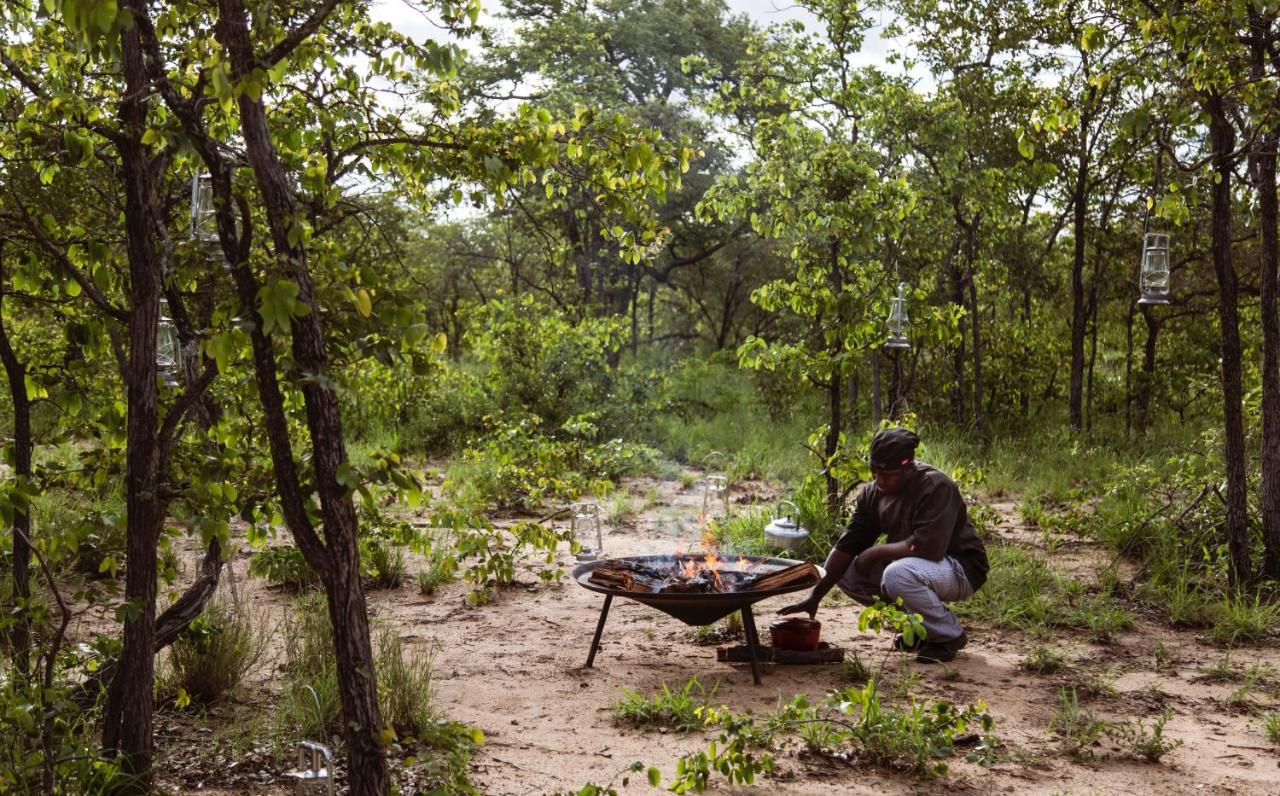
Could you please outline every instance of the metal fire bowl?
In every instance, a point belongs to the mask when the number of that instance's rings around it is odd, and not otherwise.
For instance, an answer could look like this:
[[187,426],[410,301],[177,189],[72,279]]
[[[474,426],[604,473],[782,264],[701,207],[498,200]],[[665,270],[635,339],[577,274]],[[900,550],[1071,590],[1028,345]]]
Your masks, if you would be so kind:
[[[655,608],[691,626],[709,625],[743,608],[773,596],[811,588],[813,584],[804,584],[769,590],[720,593],[658,593],[627,591],[607,587],[588,581],[592,570],[613,560],[627,560],[650,566],[670,565],[675,559],[701,561],[701,556],[652,555],[601,560],[581,564],[572,571],[571,576],[584,588],[603,594],[624,597]],[[744,559],[748,562],[766,567],[763,572],[777,571],[803,562],[783,558],[756,556],[739,556],[732,560]],[[825,571],[820,565],[817,569],[820,577],[825,576]]]

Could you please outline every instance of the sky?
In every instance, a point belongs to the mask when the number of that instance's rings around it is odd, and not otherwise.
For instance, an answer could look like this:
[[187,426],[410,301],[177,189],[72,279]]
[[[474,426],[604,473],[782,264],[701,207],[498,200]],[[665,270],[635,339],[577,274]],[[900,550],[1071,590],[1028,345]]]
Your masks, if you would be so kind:
[[[815,18],[804,8],[787,0],[725,0],[731,13],[744,13],[761,26],[798,19],[811,31],[815,26]],[[374,4],[374,14],[376,18],[391,22],[400,31],[418,40],[426,38],[442,38],[442,32],[437,28],[407,0],[377,0]],[[882,28],[884,20],[880,19],[868,33],[863,50],[857,60],[858,65],[885,64],[884,57],[895,44],[880,37],[879,32]],[[501,21],[494,19],[490,12],[500,7],[502,0],[483,0],[484,17],[489,23],[501,26]]]

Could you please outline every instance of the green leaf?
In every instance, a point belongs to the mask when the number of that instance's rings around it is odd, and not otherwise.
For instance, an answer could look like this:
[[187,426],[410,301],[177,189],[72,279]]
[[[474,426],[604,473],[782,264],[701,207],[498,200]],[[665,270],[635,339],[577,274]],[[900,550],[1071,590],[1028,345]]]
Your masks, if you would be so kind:
[[647,771],[648,782],[653,787],[659,787],[661,780],[661,771],[655,766],[650,766]]

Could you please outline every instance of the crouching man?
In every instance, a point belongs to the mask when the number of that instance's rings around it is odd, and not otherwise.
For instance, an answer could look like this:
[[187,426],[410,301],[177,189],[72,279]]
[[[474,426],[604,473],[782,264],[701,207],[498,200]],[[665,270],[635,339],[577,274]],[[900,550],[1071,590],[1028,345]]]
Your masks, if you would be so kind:
[[[804,602],[785,607],[779,613],[807,612],[812,618],[824,596],[836,585],[852,598],[868,606],[879,596],[891,603],[901,597],[905,610],[921,615],[927,636],[908,647],[900,635],[893,643],[896,649],[915,653],[920,662],[950,662],[967,642],[965,631],[947,604],[968,598],[985,582],[989,565],[983,544],[968,518],[966,506],[956,484],[943,472],[913,459],[920,438],[903,428],[878,431],[871,443],[869,463],[874,480],[860,491],[847,532],[839,539],[826,560],[826,574]],[[888,542],[874,544],[883,533]]]

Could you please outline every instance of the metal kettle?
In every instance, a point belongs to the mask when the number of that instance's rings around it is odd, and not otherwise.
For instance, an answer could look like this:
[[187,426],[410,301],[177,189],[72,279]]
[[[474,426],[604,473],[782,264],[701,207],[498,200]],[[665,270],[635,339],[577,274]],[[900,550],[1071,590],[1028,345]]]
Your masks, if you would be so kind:
[[[810,532],[799,524],[798,517],[799,513],[798,508],[792,501],[784,500],[778,503],[778,508],[782,516],[774,518],[765,528],[766,541],[772,546],[785,549],[797,549],[801,547]],[[783,512],[784,507],[790,507],[791,512]]]

